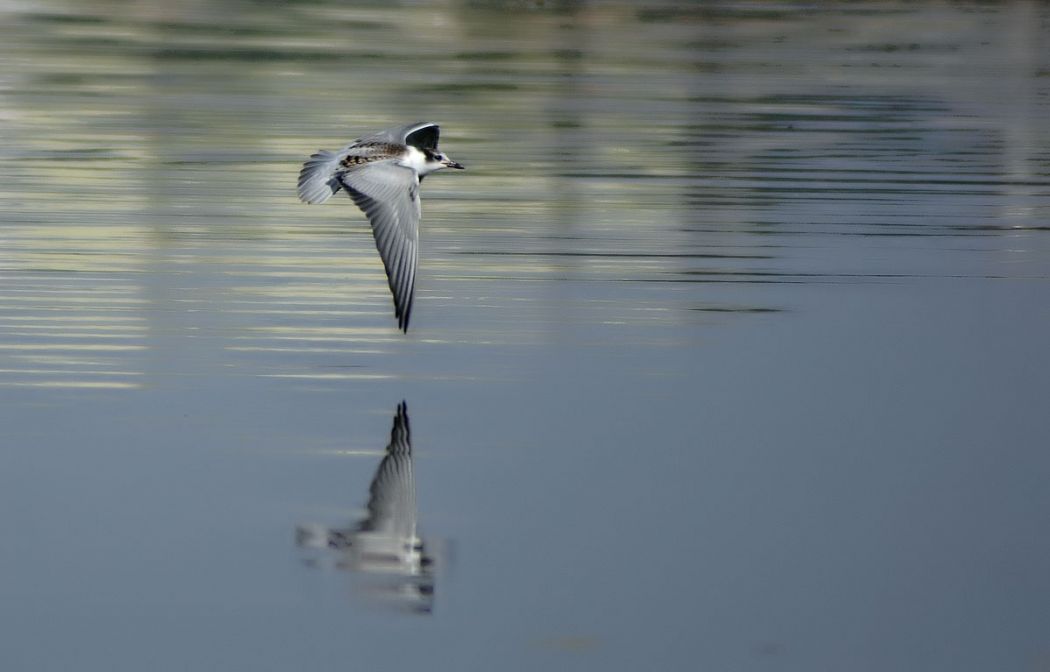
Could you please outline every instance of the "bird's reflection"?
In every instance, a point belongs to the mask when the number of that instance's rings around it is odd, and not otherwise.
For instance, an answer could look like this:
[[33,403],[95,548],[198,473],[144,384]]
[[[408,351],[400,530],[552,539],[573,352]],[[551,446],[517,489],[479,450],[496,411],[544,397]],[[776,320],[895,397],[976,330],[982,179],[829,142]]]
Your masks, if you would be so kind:
[[[368,587],[383,600],[417,613],[430,613],[433,607],[434,591],[433,561],[417,531],[417,512],[409,420],[406,403],[401,401],[396,410],[389,444],[369,487],[368,515],[357,523],[345,528],[331,528],[316,524],[298,526],[296,533],[297,546],[308,549],[327,549],[337,555],[335,566],[367,578]],[[317,565],[316,559],[307,563]]]

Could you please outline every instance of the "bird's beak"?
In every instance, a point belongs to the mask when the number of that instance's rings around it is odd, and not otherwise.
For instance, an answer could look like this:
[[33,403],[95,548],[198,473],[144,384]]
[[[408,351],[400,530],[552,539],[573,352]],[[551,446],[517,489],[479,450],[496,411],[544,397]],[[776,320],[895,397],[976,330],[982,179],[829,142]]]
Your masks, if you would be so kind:
[[465,166],[455,161],[449,160],[443,161],[444,165],[450,168],[461,169],[465,169]]

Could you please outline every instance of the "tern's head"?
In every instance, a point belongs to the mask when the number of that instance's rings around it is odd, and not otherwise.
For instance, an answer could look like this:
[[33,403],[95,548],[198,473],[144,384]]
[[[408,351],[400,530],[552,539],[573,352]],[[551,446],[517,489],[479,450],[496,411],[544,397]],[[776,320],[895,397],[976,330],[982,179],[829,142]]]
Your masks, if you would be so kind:
[[446,168],[465,169],[465,167],[459,163],[450,159],[445,153],[436,150],[426,150],[426,162],[425,167],[427,173]]

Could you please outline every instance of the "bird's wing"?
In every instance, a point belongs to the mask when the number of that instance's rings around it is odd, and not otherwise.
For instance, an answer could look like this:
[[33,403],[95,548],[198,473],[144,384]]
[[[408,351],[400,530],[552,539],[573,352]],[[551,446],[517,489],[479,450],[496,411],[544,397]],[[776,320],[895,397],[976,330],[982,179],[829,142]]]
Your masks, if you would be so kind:
[[361,525],[361,530],[381,532],[402,537],[409,537],[415,534],[416,514],[415,486],[412,465],[411,443],[406,404],[402,402],[398,407],[386,453],[377,470],[370,487],[370,497],[367,507],[370,515]]
[[417,264],[418,228],[421,213],[418,178],[413,170],[397,165],[392,159],[363,165],[358,168],[339,173],[339,178],[353,200],[365,213],[371,223],[376,245],[384,264],[393,297],[399,328],[407,331],[413,300]]
[[417,122],[412,124],[386,129],[369,136],[358,139],[352,144],[360,144],[372,142],[380,142],[409,145],[422,149],[436,149],[439,141],[439,126],[432,122]]

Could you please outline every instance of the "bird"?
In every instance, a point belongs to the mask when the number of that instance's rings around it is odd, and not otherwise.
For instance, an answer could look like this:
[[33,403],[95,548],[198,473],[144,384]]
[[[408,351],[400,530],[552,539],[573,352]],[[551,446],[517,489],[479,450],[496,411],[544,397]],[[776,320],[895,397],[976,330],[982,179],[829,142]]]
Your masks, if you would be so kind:
[[399,328],[406,334],[414,298],[418,253],[418,239],[421,208],[419,193],[420,183],[426,175],[445,168],[464,169],[462,165],[438,150],[439,126],[431,121],[417,123],[386,129],[357,139],[338,151],[319,150],[304,163],[298,178],[298,197],[307,204],[322,204],[341,189],[345,190],[369,220],[377,248],[385,267]]

